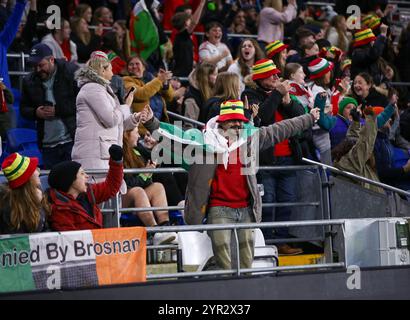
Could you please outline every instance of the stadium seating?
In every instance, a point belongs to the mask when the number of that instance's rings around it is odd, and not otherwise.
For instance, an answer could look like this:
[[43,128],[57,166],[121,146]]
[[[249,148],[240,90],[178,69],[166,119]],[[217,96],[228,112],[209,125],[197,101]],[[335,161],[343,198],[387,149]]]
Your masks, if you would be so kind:
[[7,146],[5,151],[8,155],[14,152],[18,152],[24,156],[35,157],[39,158],[39,165],[42,166],[42,156],[37,144],[37,134],[35,130],[23,128],[18,128],[14,129],[7,130]]
[[31,120],[29,120],[21,116],[20,111],[21,93],[18,89],[12,88],[11,90],[14,96],[14,101],[13,108],[15,113],[16,121],[17,128],[26,128],[35,130],[36,126],[35,121]]

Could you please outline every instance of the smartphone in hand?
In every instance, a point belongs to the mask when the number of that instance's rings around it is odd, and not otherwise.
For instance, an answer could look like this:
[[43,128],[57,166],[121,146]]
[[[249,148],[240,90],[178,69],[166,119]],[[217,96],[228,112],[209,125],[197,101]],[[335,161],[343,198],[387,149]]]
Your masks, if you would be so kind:
[[124,101],[126,101],[130,94],[134,92],[135,91],[135,87],[132,87],[128,92],[124,98]]

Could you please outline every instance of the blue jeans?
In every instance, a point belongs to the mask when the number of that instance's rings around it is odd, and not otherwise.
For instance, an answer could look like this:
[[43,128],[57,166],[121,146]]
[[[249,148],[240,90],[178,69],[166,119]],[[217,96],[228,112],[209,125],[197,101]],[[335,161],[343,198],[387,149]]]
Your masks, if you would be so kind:
[[[264,171],[259,173],[259,181],[264,185],[264,195],[262,198],[263,203],[273,203],[296,202],[297,200],[296,186],[297,188],[296,172],[292,171]],[[262,222],[285,221],[289,221],[291,216],[292,211],[292,207],[276,207],[278,208],[269,207],[267,208],[263,208],[262,213]],[[275,228],[275,237],[280,239],[289,238],[289,230],[286,226],[282,228]],[[292,157],[278,157],[276,163],[279,166],[288,166],[295,165],[294,161]],[[269,228],[262,229],[265,238],[272,238],[273,229]]]
[[71,160],[71,153],[73,146],[74,142],[69,142],[69,143],[57,145],[56,147],[50,148],[44,148],[42,149],[43,165],[45,170],[49,170],[50,169],[55,165],[59,163],[64,161]]
[[[214,254],[216,263],[220,269],[227,269],[236,268],[235,261],[237,261],[236,252],[236,243],[231,229],[226,230],[210,231],[208,233],[211,239]],[[224,224],[247,223],[255,222],[254,216],[250,207],[237,209],[226,207],[218,206],[209,208],[207,223],[210,224]],[[242,268],[251,268],[253,260],[253,251],[254,243],[252,229],[242,229],[237,231],[239,244],[240,266]]]

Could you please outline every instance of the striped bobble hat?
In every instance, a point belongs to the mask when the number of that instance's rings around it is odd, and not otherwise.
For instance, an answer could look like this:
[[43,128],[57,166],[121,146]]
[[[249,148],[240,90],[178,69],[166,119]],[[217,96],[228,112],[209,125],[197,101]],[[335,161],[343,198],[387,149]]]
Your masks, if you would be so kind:
[[220,106],[220,114],[218,118],[217,122],[222,122],[232,120],[237,120],[246,122],[250,121],[244,116],[244,105],[242,101],[240,100],[230,100],[223,102]]
[[368,28],[369,28],[373,30],[377,29],[381,24],[381,20],[378,16],[373,14],[369,14],[362,19],[362,23]]
[[275,55],[280,52],[288,48],[289,46],[284,44],[282,41],[278,40],[277,40],[273,42],[272,42],[265,46],[265,50],[269,59],[270,59]]
[[308,69],[310,74],[310,79],[313,80],[321,77],[332,70],[334,66],[334,64],[323,58],[318,58],[314,60],[308,65]]
[[281,73],[280,72],[280,71],[273,62],[272,60],[268,59],[262,59],[255,62],[255,63],[252,68],[252,80],[264,79],[269,77],[272,75]]
[[39,162],[38,158],[32,158],[23,156],[18,153],[13,153],[6,158],[2,164],[2,170],[4,174],[8,181],[8,184],[11,189],[16,189],[27,183],[37,168]]
[[354,35],[354,42],[353,47],[357,47],[365,45],[377,39],[376,38],[376,37],[370,28],[356,32]]
[[91,59],[100,58],[104,59],[109,60],[109,58],[106,53],[105,53],[102,51],[95,51],[91,53],[90,58]]

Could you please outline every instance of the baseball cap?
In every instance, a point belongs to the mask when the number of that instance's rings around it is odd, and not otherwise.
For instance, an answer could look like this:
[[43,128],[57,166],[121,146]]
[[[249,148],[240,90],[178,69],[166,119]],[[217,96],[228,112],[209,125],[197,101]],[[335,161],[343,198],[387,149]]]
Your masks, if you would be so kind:
[[32,48],[29,55],[28,62],[29,64],[36,65],[42,60],[47,57],[52,56],[53,56],[53,53],[51,49],[46,45],[42,43],[39,43],[32,47]]

